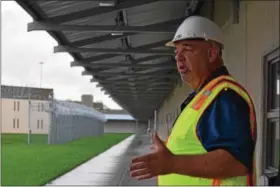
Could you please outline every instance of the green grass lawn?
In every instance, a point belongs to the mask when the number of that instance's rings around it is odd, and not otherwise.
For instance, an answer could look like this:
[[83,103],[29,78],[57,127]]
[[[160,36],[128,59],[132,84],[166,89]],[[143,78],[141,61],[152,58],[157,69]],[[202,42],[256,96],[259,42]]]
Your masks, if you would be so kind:
[[[26,134],[2,134],[2,140],[1,138],[2,145],[14,144],[15,145],[26,145],[28,140],[28,135]],[[30,143],[33,144],[47,144],[48,142],[48,137],[47,135],[37,134],[32,134],[30,137]]]
[[33,143],[27,146],[26,135],[21,135],[1,134],[2,144],[2,174],[1,179],[2,177],[1,185],[10,185],[14,186],[31,185],[43,185],[63,174],[93,157],[103,152],[112,146],[118,143],[130,135],[131,134],[104,134],[104,136],[80,139],[63,145],[48,145],[45,143],[46,137],[43,135],[37,135],[37,139],[33,138]]

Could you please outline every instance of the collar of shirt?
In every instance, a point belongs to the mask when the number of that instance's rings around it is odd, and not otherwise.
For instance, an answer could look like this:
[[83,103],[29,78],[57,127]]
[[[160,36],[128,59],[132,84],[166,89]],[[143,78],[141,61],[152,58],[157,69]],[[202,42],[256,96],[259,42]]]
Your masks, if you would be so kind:
[[185,107],[195,96],[198,92],[212,80],[220,76],[225,75],[229,75],[229,73],[226,67],[224,66],[221,67],[214,71],[210,77],[204,82],[200,88],[196,91],[191,92],[186,99],[181,105],[181,112]]

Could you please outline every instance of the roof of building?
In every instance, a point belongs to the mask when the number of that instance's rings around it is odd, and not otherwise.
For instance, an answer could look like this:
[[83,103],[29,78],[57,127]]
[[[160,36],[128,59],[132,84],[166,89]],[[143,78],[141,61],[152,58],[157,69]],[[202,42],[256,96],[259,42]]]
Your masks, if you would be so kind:
[[[204,1],[195,0],[191,1],[181,0],[138,0],[111,0],[108,4],[108,0],[90,1],[86,0],[72,1],[51,1],[17,0],[15,1],[31,15],[34,21],[28,24],[28,31],[45,30],[57,41],[58,45],[54,47],[54,53],[67,52],[75,59],[71,63],[71,67],[80,66],[84,68],[82,75],[88,75],[92,76],[91,82],[98,82],[98,86],[102,87],[106,93],[119,104],[123,108],[139,120],[147,120],[152,116],[155,109],[159,107],[172,91],[176,83],[182,81],[176,69],[176,64],[174,61],[174,50],[164,45],[172,39],[177,28],[186,17],[197,13],[202,7]],[[209,13],[213,12],[209,9]]]
[[129,114],[126,110],[122,110],[110,109],[106,109],[102,108],[104,109],[100,110],[102,113],[107,114],[116,114],[129,115]]
[[122,120],[129,121],[133,121],[136,119],[134,118],[130,115],[126,114],[105,114],[106,119],[109,120]]
[[30,99],[35,100],[49,100],[49,98],[52,94],[53,96],[53,89],[44,88],[26,87],[17,86],[1,85],[1,97],[4,98],[11,98],[16,99],[14,98],[21,99],[28,99],[30,95]]

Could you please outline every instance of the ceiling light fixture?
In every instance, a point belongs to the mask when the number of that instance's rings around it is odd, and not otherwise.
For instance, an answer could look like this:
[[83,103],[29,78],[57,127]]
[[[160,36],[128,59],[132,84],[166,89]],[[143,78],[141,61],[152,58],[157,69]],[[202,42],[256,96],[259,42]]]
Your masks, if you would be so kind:
[[123,33],[111,33],[112,36],[119,36],[123,35]]
[[110,7],[115,6],[115,1],[113,0],[103,0],[99,2],[99,6],[106,7]]

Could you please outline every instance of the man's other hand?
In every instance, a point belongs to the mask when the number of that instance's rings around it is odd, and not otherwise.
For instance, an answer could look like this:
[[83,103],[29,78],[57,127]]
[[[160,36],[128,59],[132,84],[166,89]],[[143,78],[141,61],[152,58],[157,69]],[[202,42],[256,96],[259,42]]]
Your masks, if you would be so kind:
[[161,141],[157,135],[158,134],[153,134],[152,138],[153,142],[153,150],[155,151],[149,154],[133,158],[132,163],[130,169],[130,173],[131,177],[135,177],[139,180],[148,179],[160,175],[168,174],[172,172],[172,161],[174,156],[168,149],[164,144],[162,140]]

